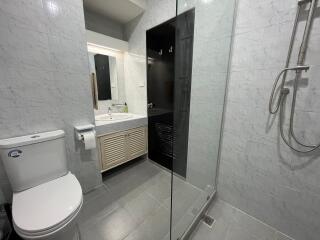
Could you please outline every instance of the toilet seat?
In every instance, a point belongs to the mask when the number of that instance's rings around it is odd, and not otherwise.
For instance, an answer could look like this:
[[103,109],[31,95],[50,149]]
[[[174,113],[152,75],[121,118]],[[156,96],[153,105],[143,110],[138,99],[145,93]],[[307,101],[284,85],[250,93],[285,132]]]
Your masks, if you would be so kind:
[[82,202],[78,209],[74,214],[64,221],[58,224],[52,228],[42,231],[34,232],[30,232],[19,229],[14,223],[14,227],[16,231],[21,237],[29,239],[42,239],[53,235],[54,234],[67,227],[68,224],[74,220],[80,211],[82,206]]
[[34,237],[48,235],[58,231],[70,222],[76,217],[80,210],[83,202],[81,186],[75,176],[69,172],[66,175],[24,191],[13,194],[12,215],[15,229],[20,234],[26,236]]

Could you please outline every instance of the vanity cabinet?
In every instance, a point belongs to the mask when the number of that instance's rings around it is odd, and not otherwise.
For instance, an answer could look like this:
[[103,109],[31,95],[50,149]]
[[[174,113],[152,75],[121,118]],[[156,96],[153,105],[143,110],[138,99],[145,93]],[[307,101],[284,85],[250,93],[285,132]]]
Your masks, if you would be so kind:
[[100,150],[100,156],[102,171],[105,171],[115,167],[147,153],[147,127],[140,127],[132,129],[104,135],[98,137],[98,141]]

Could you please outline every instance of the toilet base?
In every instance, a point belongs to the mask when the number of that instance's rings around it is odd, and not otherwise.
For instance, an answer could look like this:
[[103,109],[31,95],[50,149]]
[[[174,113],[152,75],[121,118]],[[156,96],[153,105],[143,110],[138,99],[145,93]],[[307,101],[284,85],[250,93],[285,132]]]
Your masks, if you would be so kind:
[[48,236],[47,238],[43,238],[40,240],[80,240],[80,234],[78,226],[78,224],[76,223],[72,224],[71,222],[71,226],[67,226],[63,229],[60,231],[56,233],[51,236]]
[[80,234],[78,225],[76,222],[72,223],[72,222],[66,226],[58,231],[51,234],[46,235],[42,236],[27,236],[20,234],[19,234],[22,239],[27,240],[80,240]]

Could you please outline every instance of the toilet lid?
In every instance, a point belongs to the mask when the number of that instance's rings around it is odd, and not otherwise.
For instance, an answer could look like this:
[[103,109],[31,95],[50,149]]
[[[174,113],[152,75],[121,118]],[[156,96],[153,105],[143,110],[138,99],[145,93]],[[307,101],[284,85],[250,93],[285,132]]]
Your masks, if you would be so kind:
[[64,176],[40,185],[18,193],[14,193],[13,195],[12,214],[15,225],[20,229],[27,232],[37,232],[46,230],[52,228],[62,222],[76,211],[82,202],[82,190],[78,181],[74,175],[69,172],[69,173]]

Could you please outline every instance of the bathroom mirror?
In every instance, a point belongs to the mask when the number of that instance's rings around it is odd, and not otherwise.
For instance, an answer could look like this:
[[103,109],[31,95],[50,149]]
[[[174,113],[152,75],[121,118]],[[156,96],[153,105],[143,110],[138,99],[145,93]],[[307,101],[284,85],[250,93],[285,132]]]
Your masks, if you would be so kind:
[[114,100],[118,100],[118,93],[117,84],[118,80],[117,67],[117,60],[115,57],[102,54],[93,52],[88,52],[89,59],[90,75],[94,82],[95,80],[96,91],[97,89],[96,96],[97,100],[100,101]]
[[126,101],[126,96],[124,72],[124,54],[127,50],[127,42],[115,39],[111,37],[102,34],[87,30],[87,47],[89,62],[90,79],[91,79],[93,101],[95,109],[103,110],[107,110],[114,105],[124,104]]

